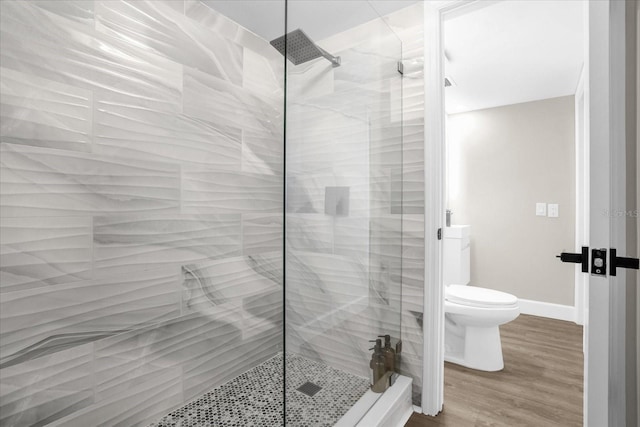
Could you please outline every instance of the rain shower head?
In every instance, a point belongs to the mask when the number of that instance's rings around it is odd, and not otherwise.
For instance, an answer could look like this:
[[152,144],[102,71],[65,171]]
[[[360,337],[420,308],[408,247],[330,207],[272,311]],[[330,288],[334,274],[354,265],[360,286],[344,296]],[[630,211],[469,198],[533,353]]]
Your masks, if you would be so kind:
[[270,44],[295,65],[304,63],[322,56],[331,62],[333,67],[339,67],[341,62],[340,57],[336,57],[330,54],[318,46],[299,28],[289,33],[271,41]]

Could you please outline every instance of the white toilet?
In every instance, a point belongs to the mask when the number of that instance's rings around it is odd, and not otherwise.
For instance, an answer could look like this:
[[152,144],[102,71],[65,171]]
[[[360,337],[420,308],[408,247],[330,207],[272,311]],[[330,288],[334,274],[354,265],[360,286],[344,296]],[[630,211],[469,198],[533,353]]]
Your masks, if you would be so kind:
[[444,238],[444,269],[443,276],[445,287],[445,360],[454,363],[474,369],[486,371],[498,371],[504,368],[499,329],[499,325],[505,324],[517,318],[520,313],[517,297],[504,292],[467,285],[470,279],[470,225],[445,227]]

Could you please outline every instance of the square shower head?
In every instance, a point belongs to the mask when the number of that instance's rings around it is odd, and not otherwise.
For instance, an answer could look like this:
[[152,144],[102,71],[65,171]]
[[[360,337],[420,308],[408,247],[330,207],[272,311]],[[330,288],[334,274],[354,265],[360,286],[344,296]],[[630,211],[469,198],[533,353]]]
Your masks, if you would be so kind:
[[[294,65],[297,65],[324,56],[322,51],[301,29],[297,29],[289,33],[273,40],[269,43],[273,46],[284,56],[286,48],[286,56]],[[286,39],[286,47],[285,46],[285,37]]]

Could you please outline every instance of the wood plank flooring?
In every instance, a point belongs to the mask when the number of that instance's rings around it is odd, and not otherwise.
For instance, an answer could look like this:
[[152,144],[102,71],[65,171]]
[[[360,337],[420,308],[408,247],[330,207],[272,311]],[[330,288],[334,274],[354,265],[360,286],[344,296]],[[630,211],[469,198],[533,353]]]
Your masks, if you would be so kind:
[[476,426],[556,426],[560,427],[582,426],[583,372],[582,327],[573,323],[520,314],[517,319],[501,327],[502,344],[505,367],[503,371],[490,373],[472,370],[449,363],[445,364],[444,410],[436,418],[414,413],[405,427],[453,426],[457,427]]

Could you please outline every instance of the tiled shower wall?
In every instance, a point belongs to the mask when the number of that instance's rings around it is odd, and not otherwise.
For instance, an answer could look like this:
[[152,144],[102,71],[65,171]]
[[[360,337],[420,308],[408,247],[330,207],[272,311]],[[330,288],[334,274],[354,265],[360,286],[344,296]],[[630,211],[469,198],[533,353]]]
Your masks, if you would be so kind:
[[195,0],[105,1],[2,1],[1,6],[1,185],[0,394],[0,425],[12,426],[53,424],[87,426],[144,424],[272,356],[279,349],[282,331],[281,297],[283,58],[264,41]]

